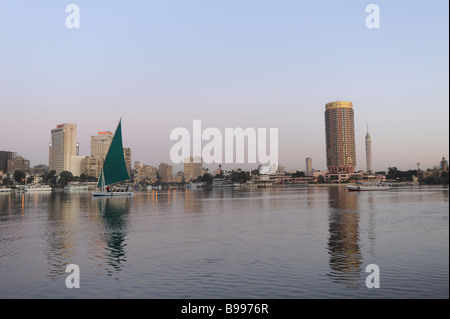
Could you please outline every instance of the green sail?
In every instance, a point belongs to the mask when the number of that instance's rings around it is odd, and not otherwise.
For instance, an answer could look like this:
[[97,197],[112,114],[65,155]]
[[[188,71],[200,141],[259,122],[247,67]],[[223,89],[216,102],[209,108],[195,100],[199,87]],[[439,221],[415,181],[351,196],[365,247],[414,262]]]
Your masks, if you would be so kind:
[[126,165],[123,148],[122,140],[121,125],[121,121],[120,121],[112,141],[109,148],[107,155],[104,162],[102,172],[99,178],[98,183],[98,187],[106,186],[128,180],[130,177],[127,170]]

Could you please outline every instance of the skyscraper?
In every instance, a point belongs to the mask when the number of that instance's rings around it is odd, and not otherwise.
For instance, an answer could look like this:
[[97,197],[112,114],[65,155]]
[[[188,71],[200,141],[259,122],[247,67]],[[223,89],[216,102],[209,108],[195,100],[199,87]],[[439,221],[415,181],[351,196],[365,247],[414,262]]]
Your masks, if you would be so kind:
[[352,102],[344,101],[326,103],[325,118],[326,150],[327,165],[329,173],[352,173],[355,171],[356,163],[356,156],[354,132],[354,114]]
[[160,163],[159,168],[159,174],[162,182],[172,182],[173,168],[172,166],[167,164],[168,163]]
[[6,174],[8,170],[8,160],[12,159],[18,156],[19,155],[15,152],[5,151],[0,151],[0,171],[2,171]]
[[309,176],[308,173],[309,175],[312,171],[312,159],[309,157],[307,157],[305,161],[306,161],[306,175]]
[[110,145],[113,138],[113,134],[109,131],[98,132],[98,135],[94,136],[91,136],[91,156],[97,156],[101,157],[105,159]]
[[366,156],[366,169],[368,173],[372,173],[372,161],[371,142],[371,137],[368,131],[368,127],[367,129],[367,133],[365,138]]
[[55,170],[57,175],[63,171],[71,171],[71,157],[76,155],[77,144],[76,139],[76,124],[65,123],[65,124],[56,125],[58,126],[51,130],[51,145],[49,149],[50,163],[50,170]]
[[193,158],[191,155],[189,158],[185,158],[184,161],[184,176],[186,181],[190,181],[195,179],[200,176],[203,176],[203,161],[201,157],[197,157]]

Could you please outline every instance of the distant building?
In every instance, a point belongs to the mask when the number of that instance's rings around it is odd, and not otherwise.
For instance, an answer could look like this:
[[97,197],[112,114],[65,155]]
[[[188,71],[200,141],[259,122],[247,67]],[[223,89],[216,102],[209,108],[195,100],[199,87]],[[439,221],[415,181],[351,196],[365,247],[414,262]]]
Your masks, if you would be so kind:
[[129,148],[123,148],[124,152],[124,156],[128,173],[130,177],[132,176],[131,163],[131,149]]
[[312,166],[312,159],[309,157],[307,157],[305,161],[306,163],[306,168],[305,172],[307,176],[311,176],[312,171],[313,173]]
[[83,174],[87,176],[92,176],[98,178],[99,178],[101,171],[103,167],[104,158],[100,156],[87,156],[85,157],[84,157],[81,163],[81,174]]
[[365,138],[366,156],[366,168],[367,172],[371,174],[372,172],[372,160],[371,141],[371,137],[367,127],[367,133]]
[[280,164],[279,164],[277,169],[277,173],[281,173],[283,174],[285,173],[285,169],[284,166],[283,166]]
[[184,173],[185,181],[188,182],[193,180],[200,176],[203,176],[204,173],[202,159],[201,157],[197,157],[194,159],[191,155],[190,157],[185,159],[184,162]]
[[179,180],[181,182],[184,177],[184,172],[182,171],[178,171],[176,174],[177,180]]
[[1,151],[0,152],[0,169],[5,175],[8,171],[8,164],[9,160],[16,158],[18,156],[17,152]]
[[71,156],[70,161],[70,165],[68,171],[72,173],[74,177],[75,176],[80,176],[82,171],[82,162],[85,157],[84,156],[74,155],[76,156]]
[[[58,126],[51,130],[51,143],[49,147],[50,166],[50,170],[55,170],[57,175],[63,171],[71,171],[71,163],[72,157],[76,157],[77,150],[76,133],[76,124],[65,123],[65,124],[56,125]],[[73,171],[72,174],[75,175]]]
[[49,172],[49,166],[42,164],[40,164],[35,166],[31,168],[30,169],[30,175],[41,175]]
[[16,152],[4,151],[0,151],[0,169],[5,175],[8,171],[8,160],[12,159],[18,156]]
[[98,135],[91,136],[91,156],[97,156],[101,157],[105,159],[111,143],[113,138],[113,134],[109,131],[102,131],[97,134]]
[[8,159],[8,163],[7,167],[8,167],[7,173],[12,174],[16,171],[18,171],[29,172],[30,168],[30,161],[25,159],[20,156],[18,156],[11,159]]
[[444,157],[442,157],[442,159],[440,163],[440,169],[444,171],[447,171],[449,169],[448,166],[448,161],[444,159],[446,158]]
[[354,126],[354,114],[352,102],[342,101],[326,103],[325,118],[326,150],[326,157],[328,170],[330,174],[338,173],[349,174],[354,173],[356,165],[356,156]]
[[173,179],[173,166],[170,165],[166,163],[161,163],[159,166],[159,174],[162,182],[171,182]]
[[141,182],[144,181],[151,182],[155,182],[157,178],[157,171],[158,171],[157,167],[152,166],[148,165],[144,165],[138,162],[135,162],[135,168],[134,166],[135,174],[135,178],[134,176],[135,181]]
[[355,181],[363,179],[363,173],[361,172],[355,173],[357,172],[352,172],[354,173],[329,173],[325,175],[325,181],[329,183],[338,183],[350,181]]

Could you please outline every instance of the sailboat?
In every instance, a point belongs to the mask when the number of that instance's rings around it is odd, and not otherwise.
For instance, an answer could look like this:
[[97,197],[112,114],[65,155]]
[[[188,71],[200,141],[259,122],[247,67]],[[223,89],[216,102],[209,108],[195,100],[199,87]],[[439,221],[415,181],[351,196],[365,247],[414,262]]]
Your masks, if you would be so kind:
[[102,170],[99,177],[97,187],[101,189],[100,191],[94,191],[92,196],[133,196],[134,192],[124,191],[123,189],[119,191],[113,191],[110,187],[111,185],[125,181],[130,179],[126,166],[123,148],[121,126],[121,118],[119,123],[105,159]]

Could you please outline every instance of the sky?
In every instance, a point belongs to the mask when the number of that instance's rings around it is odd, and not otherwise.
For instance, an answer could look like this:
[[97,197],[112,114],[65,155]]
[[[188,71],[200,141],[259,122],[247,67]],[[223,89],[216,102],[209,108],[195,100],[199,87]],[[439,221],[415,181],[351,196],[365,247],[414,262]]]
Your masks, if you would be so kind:
[[[305,170],[305,157],[312,157],[312,168],[326,170],[324,115],[326,102],[351,101],[354,107],[357,170],[365,170],[365,136],[368,124],[372,142],[373,167],[375,171],[396,167],[402,170],[431,167],[438,165],[442,157],[449,158],[449,4],[447,0],[401,1],[200,0],[128,1],[46,0],[10,1],[0,0],[0,150],[14,151],[31,161],[31,165],[48,164],[48,147],[51,129],[62,123],[76,123],[81,155],[90,155],[90,136],[105,130],[114,131],[121,117],[124,147],[131,147],[133,161],[156,166],[163,161],[171,164],[170,151],[175,142],[170,140],[171,130],[182,126],[192,132],[193,120],[202,120],[202,128],[214,127],[224,132],[224,128],[278,128],[278,159],[286,170]],[[366,6],[373,3],[380,8],[380,28],[366,28]],[[80,11],[80,28],[66,27],[66,6],[77,4]],[[257,165],[235,163],[223,167],[251,169]]]

